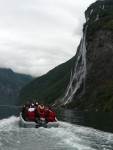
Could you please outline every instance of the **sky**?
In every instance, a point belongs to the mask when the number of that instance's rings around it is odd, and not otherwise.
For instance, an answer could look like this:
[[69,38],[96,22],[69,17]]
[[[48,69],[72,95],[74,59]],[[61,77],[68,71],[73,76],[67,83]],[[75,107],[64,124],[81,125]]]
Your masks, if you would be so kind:
[[96,0],[0,0],[0,68],[11,68],[13,71],[26,74],[29,74],[33,76],[40,76],[46,73],[53,68],[58,65],[65,62],[71,58],[76,54],[76,51],[82,36],[82,30],[85,19],[84,13],[88,6]]

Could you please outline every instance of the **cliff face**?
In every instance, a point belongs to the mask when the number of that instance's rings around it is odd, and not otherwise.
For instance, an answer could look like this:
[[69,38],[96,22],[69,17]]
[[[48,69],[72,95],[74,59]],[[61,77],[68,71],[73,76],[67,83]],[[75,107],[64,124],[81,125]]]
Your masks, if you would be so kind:
[[[86,54],[82,56],[80,60],[79,58],[79,65],[77,61],[76,66],[78,64],[78,69],[75,69],[72,76],[71,85],[67,96],[66,93],[64,97],[62,100],[62,106],[65,106],[71,108],[77,107],[81,108],[92,109],[101,109],[99,110],[113,109],[113,1],[111,0],[104,0],[102,1],[98,1],[93,4],[89,7],[85,13],[86,18],[86,22],[84,25],[83,33],[84,31],[83,39],[85,35],[85,44],[83,40],[81,44],[82,45],[86,44],[85,45],[85,47],[82,47],[82,55],[86,50]],[[75,92],[73,89],[74,79],[76,79],[76,75],[78,75],[77,79],[78,79],[74,89],[79,85],[77,85],[78,81],[80,84],[79,87]],[[81,66],[80,63],[83,63],[84,59],[86,62],[86,68],[85,65]],[[80,71],[82,74],[82,82],[80,83]],[[81,67],[84,67],[82,68],[86,73],[84,77],[84,72],[81,72]],[[68,101],[71,96],[70,103],[68,103]],[[79,51],[76,53],[80,53],[80,49]],[[64,99],[66,96],[66,100]],[[66,101],[67,103],[64,102]]]
[[98,109],[102,110],[113,109],[113,1],[111,0],[106,0],[102,1],[98,1],[90,6],[86,12],[85,11],[86,16],[89,16],[89,20],[85,24],[88,25],[87,35],[86,40],[87,38],[87,70],[86,83],[85,96],[85,100],[84,104],[85,108],[94,109]]
[[0,68],[0,105],[15,105],[17,101],[19,93],[22,87],[33,79],[31,76],[17,73],[15,73],[10,69],[6,69]]
[[105,30],[106,31],[101,30],[96,32],[95,33],[95,34],[89,37],[88,40],[90,40],[90,42],[88,42],[87,49],[87,68],[86,87],[86,95],[85,93],[86,104],[88,101],[88,105],[86,106],[93,108],[105,109],[110,108],[112,109],[113,105],[113,39],[113,31]]

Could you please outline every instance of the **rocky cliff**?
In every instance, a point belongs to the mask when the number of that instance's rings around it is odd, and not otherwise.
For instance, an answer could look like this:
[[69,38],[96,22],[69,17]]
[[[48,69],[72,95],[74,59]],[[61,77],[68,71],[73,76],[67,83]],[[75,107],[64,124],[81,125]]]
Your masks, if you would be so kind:
[[[86,22],[84,25],[83,33],[83,37],[80,46],[81,46],[81,50],[76,53],[82,53],[83,54],[79,54],[79,62],[80,63],[76,62],[76,66],[74,71],[72,77],[71,81],[64,97],[61,101],[63,106],[73,108],[77,107],[85,109],[91,109],[89,110],[95,109],[104,110],[113,109],[113,1],[111,0],[105,0],[101,1],[97,1],[88,8],[85,13],[86,18]],[[84,62],[86,63],[84,66]],[[84,74],[85,71],[85,76]]]
[[[87,17],[90,11],[90,14],[93,9],[92,16],[88,17],[91,18],[86,24],[89,24],[87,38],[87,69],[86,88],[85,99],[86,103],[85,105],[86,109],[87,107],[91,109],[95,108],[104,110],[113,109],[113,1],[111,0],[106,0],[104,1],[99,1],[89,7],[85,14],[86,14]],[[98,5],[98,6],[95,10],[96,5]],[[95,17],[96,19],[93,18]]]

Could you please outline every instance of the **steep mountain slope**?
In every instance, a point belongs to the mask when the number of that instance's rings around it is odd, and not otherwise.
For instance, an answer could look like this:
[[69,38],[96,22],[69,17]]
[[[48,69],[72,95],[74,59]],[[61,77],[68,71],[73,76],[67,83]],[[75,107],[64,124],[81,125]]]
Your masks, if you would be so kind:
[[22,89],[20,93],[19,100],[19,104],[23,104],[26,100],[27,99],[32,99],[34,98],[38,100],[39,101],[43,100],[46,103],[52,103],[64,93],[66,89],[70,78],[70,74],[71,70],[74,66],[75,65],[75,61],[76,57],[74,57],[65,63],[58,66],[52,70],[50,71],[46,74],[40,77],[39,77],[30,83],[28,84],[23,88]]
[[[101,110],[105,109],[103,110],[113,109],[113,1],[111,0],[106,0],[98,2],[97,2],[90,6],[86,12],[86,16],[88,16],[92,9],[94,10],[89,18],[90,18],[86,23],[89,27],[88,26],[87,37],[87,44],[88,42],[87,49],[87,66],[86,91],[85,96],[86,102],[85,107],[89,106],[87,107],[90,109],[96,108]],[[95,16],[96,20],[94,18]]]
[[30,82],[33,78],[31,76],[17,73],[15,73],[10,69],[8,69],[0,68],[0,105],[12,105],[16,104],[17,98],[18,100],[18,95],[20,91],[20,90],[26,83]]

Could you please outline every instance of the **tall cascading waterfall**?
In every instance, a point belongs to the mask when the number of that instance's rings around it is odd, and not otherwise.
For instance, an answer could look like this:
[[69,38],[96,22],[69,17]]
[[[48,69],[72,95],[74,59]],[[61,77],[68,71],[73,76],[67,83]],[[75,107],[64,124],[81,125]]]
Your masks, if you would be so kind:
[[75,72],[71,71],[70,82],[69,84],[66,92],[65,95],[61,101],[62,104],[62,101],[64,105],[71,102],[72,101],[75,94],[76,94],[77,90],[79,90],[82,84],[83,84],[83,94],[85,91],[85,84],[86,70],[87,72],[86,65],[86,36],[87,26],[86,26],[84,31],[83,36],[80,43],[80,47],[77,53],[78,53],[77,56],[76,64],[75,65],[74,71]]

